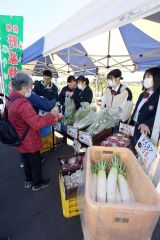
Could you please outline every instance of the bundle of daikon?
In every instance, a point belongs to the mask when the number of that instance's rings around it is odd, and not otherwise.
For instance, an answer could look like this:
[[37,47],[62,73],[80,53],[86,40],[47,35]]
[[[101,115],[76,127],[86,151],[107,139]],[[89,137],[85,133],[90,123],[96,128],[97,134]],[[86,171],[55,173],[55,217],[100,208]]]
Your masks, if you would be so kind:
[[103,161],[101,161],[91,167],[92,173],[92,199],[95,201],[103,203],[107,202],[110,203],[119,203],[123,202],[128,203],[135,201],[132,190],[128,184],[126,177],[126,173],[125,170],[126,168],[123,162],[121,162],[119,154],[117,154],[112,156],[111,162]]

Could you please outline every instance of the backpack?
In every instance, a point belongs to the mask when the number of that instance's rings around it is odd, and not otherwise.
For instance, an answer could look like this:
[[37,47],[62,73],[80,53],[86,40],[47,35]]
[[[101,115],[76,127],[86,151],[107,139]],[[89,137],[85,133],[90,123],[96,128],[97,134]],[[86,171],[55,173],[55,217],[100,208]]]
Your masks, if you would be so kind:
[[3,144],[6,144],[10,146],[17,146],[21,145],[22,142],[26,136],[28,132],[29,128],[28,126],[20,139],[16,131],[10,122],[8,118],[8,110],[9,108],[16,99],[21,98],[19,97],[15,97],[11,99],[7,98],[9,102],[8,105],[8,109],[5,105],[4,114],[3,113],[2,118],[0,120],[0,139]]

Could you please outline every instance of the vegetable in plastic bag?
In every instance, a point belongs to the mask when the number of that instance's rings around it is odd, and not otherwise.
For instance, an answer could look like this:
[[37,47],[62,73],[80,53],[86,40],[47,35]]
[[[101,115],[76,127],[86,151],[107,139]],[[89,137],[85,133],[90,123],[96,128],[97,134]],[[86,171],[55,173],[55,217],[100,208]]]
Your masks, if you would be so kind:
[[91,110],[92,109],[88,102],[82,102],[81,105],[81,107],[77,110],[75,114],[74,121],[75,123],[78,122],[86,116]]
[[93,123],[93,120],[94,122],[98,115],[96,112],[92,111],[88,113],[84,118],[79,121],[75,123],[74,124],[73,126],[79,129],[86,127],[87,127]]
[[74,99],[70,98],[72,97],[67,96],[66,98],[65,96],[65,105],[64,103],[65,107],[65,115],[64,113],[65,118],[69,118],[76,112],[76,108],[75,104]]
[[91,135],[94,135],[104,130],[105,129],[110,128],[115,126],[115,120],[111,117],[106,109],[102,109],[98,114],[98,116],[95,121],[91,124],[89,128],[87,128],[86,132]]

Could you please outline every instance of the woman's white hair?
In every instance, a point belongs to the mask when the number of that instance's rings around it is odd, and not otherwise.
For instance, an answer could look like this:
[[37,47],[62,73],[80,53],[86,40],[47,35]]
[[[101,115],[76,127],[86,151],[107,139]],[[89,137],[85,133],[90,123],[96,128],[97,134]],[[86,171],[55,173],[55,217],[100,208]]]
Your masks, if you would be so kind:
[[21,90],[23,86],[26,86],[31,87],[33,83],[33,81],[31,77],[27,74],[23,72],[18,72],[12,79],[12,84],[13,90]]

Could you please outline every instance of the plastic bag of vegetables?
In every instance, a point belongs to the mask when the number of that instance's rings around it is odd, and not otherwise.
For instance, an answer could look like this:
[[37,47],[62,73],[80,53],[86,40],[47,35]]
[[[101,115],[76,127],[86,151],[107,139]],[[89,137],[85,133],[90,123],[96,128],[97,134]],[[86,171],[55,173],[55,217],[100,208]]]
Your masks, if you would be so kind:
[[88,113],[84,118],[79,121],[75,123],[74,124],[73,126],[79,129],[86,127],[87,127],[93,123],[93,122],[97,117],[97,113],[93,111],[92,111]]
[[75,114],[74,121],[76,124],[78,122],[86,116],[92,109],[88,102],[82,102],[81,105],[81,107],[77,110]]
[[111,117],[106,109],[102,109],[98,114],[98,116],[94,122],[88,127],[90,128],[87,128],[86,132],[91,135],[94,135],[104,130],[105,129],[109,128],[114,127],[116,123],[114,119]]
[[64,114],[65,118],[69,118],[73,116],[73,115],[76,111],[76,107],[75,104],[74,99],[70,98],[72,97],[67,96],[66,98],[65,96],[65,105],[64,103],[65,107],[65,113]]

